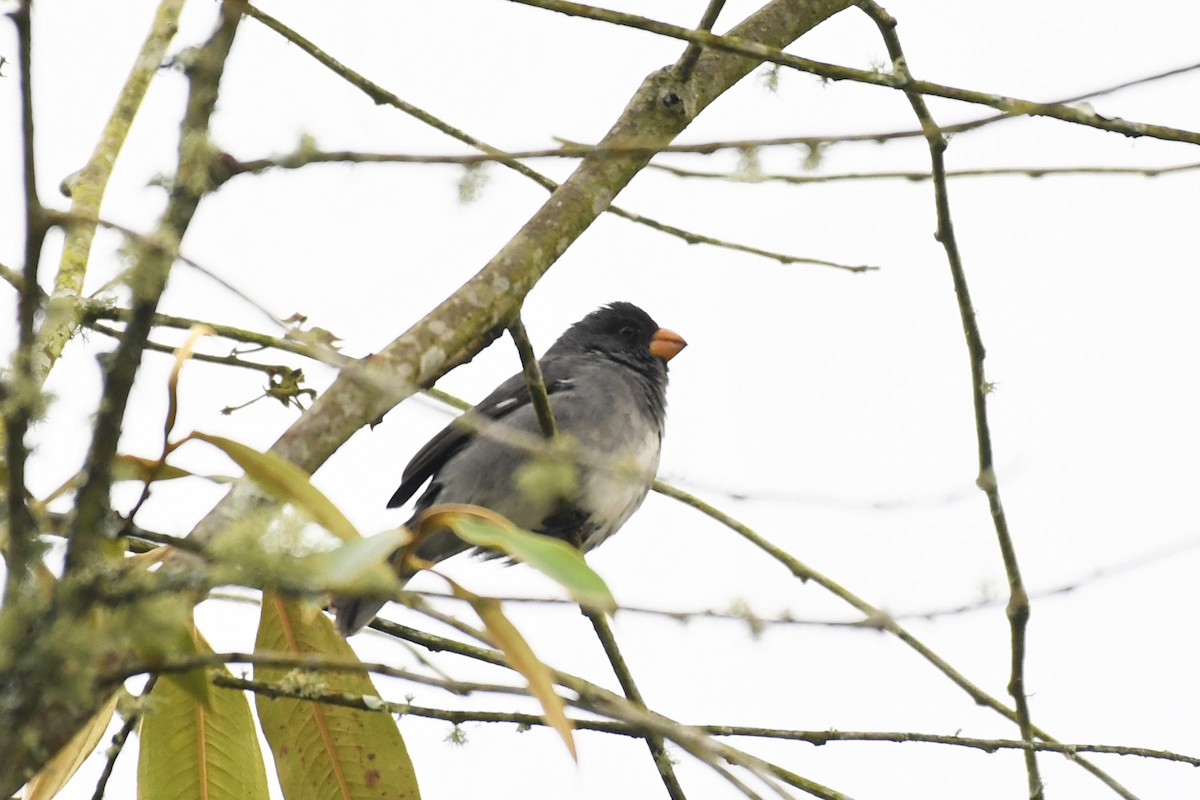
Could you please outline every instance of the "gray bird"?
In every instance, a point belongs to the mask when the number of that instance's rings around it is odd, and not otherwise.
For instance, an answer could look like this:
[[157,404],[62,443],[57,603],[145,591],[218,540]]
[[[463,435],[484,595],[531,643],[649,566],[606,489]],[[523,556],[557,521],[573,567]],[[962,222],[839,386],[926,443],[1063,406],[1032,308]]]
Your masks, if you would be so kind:
[[[530,489],[527,467],[535,457],[528,447],[517,446],[511,433],[541,437],[541,429],[522,373],[509,378],[469,412],[439,432],[410,461],[387,507],[400,507],[429,480],[429,484],[416,503],[410,527],[422,511],[438,503],[474,504],[497,512],[524,529],[561,538],[587,553],[617,531],[643,502],[656,474],[664,429],[668,362],[687,345],[680,335],[659,326],[645,311],[627,302],[615,302],[593,312],[564,332],[539,362],[559,432],[574,439],[587,458],[579,459],[568,492]],[[338,628],[347,637],[374,619],[385,601],[368,598],[334,601]],[[413,550],[418,558],[435,563],[471,548],[448,529],[437,530],[423,538]],[[392,560],[402,581],[407,581],[415,571],[398,561],[399,550]]]

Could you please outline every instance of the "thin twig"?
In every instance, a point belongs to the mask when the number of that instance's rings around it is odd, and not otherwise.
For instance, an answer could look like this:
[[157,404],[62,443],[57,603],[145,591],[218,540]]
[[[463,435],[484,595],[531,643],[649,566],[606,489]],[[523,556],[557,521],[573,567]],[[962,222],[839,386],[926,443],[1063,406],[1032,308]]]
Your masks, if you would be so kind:
[[[689,43],[683,55],[674,68],[681,81],[687,81],[702,52],[702,46],[695,42]],[[725,0],[710,0],[697,29],[704,31],[711,31],[721,11],[725,4]]]
[[[140,255],[162,257],[170,257],[200,273],[249,305],[281,328],[287,328],[287,323],[277,317],[263,305],[241,291],[214,271],[179,252],[177,245],[169,244],[172,240],[163,238],[161,230],[153,235],[144,234],[118,223],[101,218],[82,219],[82,221],[121,233],[138,247]],[[52,221],[66,226],[81,220],[71,213],[51,212]],[[85,311],[95,308],[95,304],[102,301],[72,298],[72,302],[81,302],[86,304]],[[111,284],[108,284],[96,293],[103,294]]]
[[[508,156],[502,151],[424,111],[340,63],[298,33],[254,6],[246,3],[245,13],[288,40],[323,65],[365,93],[373,102],[390,105],[439,131],[484,153],[551,192],[559,188],[559,183]],[[864,265],[853,266],[815,259],[805,258],[722,240],[676,227],[614,205],[609,205],[604,211],[681,239],[689,244],[704,244],[760,256],[785,264],[808,264],[828,266],[852,272],[863,272],[877,268]],[[634,153],[638,148],[623,148]]]
[[[701,732],[656,713],[637,709],[625,698],[561,670],[552,670],[553,679],[559,685],[576,693],[579,699],[570,704],[609,716],[619,713],[627,720],[635,718],[657,730],[665,738],[670,739],[704,763],[711,765],[711,753],[716,753],[731,763],[745,767],[764,780],[780,770],[777,766],[706,738],[696,738]],[[501,653],[489,647],[476,646],[434,635],[418,629],[376,618],[370,625],[377,631],[405,640],[434,652],[447,652],[497,666],[510,668]],[[845,800],[845,795],[796,775],[795,782],[781,774],[781,778],[794,786],[825,800]]]
[[[234,355],[221,356],[195,352],[189,356],[193,360],[258,371],[273,375],[289,372],[292,368],[281,365],[263,364],[242,359]],[[89,329],[119,340],[123,338],[124,332],[107,326],[97,322],[84,322]],[[171,355],[175,353],[176,347],[147,340],[144,348],[149,351]]]
[[[801,778],[778,766],[711,739],[703,731],[633,707],[623,699],[578,679],[574,680],[589,687],[589,694],[603,699],[604,713],[617,716],[617,725],[595,720],[579,720],[579,728],[622,733],[621,725],[629,730],[628,735],[644,738],[655,733],[670,739],[728,780],[748,798],[758,799],[759,795],[719,765],[717,758],[741,767],[767,782],[783,799],[791,796],[770,782],[771,775],[777,775],[792,785],[825,800],[850,800],[845,795]],[[268,697],[304,699],[378,713],[421,716],[459,724],[466,721],[507,722],[535,725],[544,723],[544,718],[501,712],[464,712],[415,706],[405,703],[395,703],[353,694],[329,692],[237,678],[218,672],[210,676],[214,686],[254,692]]]
[[[1010,598],[1006,609],[1011,631],[1011,656],[1009,692],[1013,698],[1017,724],[1023,741],[1034,741],[1034,732],[1025,685],[1026,630],[1030,614],[1029,598],[1022,579],[1013,541],[1009,531],[996,476],[987,410],[989,387],[984,370],[985,350],[969,290],[951,216],[944,157],[948,142],[938,129],[921,92],[906,88],[905,93],[922,129],[926,131],[930,154],[938,226],[936,236],[946,252],[968,350],[972,380],[971,390],[976,424],[979,475],[976,483],[986,493],[1009,585]],[[862,0],[859,6],[876,25],[885,43],[896,74],[903,84],[911,82],[904,53],[896,31],[897,21],[873,0]],[[1026,750],[1024,754],[1030,800],[1043,800],[1044,791],[1035,750]]]
[[[902,731],[811,731],[760,727],[704,724],[691,726],[714,736],[773,739],[801,741],[820,746],[833,742],[878,742],[935,744],[993,752],[1000,750],[1030,750],[1072,756],[1084,752],[1145,758],[1200,767],[1200,757],[1165,750],[1117,745],[1020,741]],[[521,687],[429,677],[381,663],[351,661],[324,656],[258,652],[252,653],[229,652],[225,653],[200,653],[172,658],[168,662],[122,672],[130,676],[145,672],[155,675],[182,672],[202,666],[217,666],[240,663],[312,671],[323,670],[372,673],[437,687],[459,696],[482,692],[524,696],[528,692]],[[464,722],[509,722],[521,725],[547,725],[542,715],[515,712],[477,711],[424,708],[407,704],[393,704],[396,713],[409,714],[460,724]],[[575,719],[574,724],[579,729],[639,737],[645,734],[629,723],[616,720]]]
[[520,316],[518,314],[508,328],[519,355],[527,388],[543,435],[549,440],[555,440],[559,434],[545,384],[537,357]]
[[[815,184],[860,181],[893,180],[897,179],[915,182],[930,180],[933,176],[930,172],[909,171],[854,172],[807,175],[760,173],[749,175],[737,173],[686,169],[653,163],[648,168],[683,178],[711,179],[745,183],[757,183],[778,182],[790,184]],[[1108,167],[1100,166],[989,168],[946,170],[945,178],[963,178],[1021,176],[1036,179],[1051,176],[1101,175],[1154,177],[1200,170],[1200,162],[1159,167]]]
[[[115,766],[116,760],[122,752],[130,734],[137,725],[143,713],[143,705],[132,705],[126,715],[121,727],[112,737],[110,746],[107,748],[105,765],[97,781],[92,800],[103,800],[108,782]],[[140,698],[144,701],[149,695],[157,680],[157,675],[151,675],[142,690]]]
[[476,692],[484,692],[528,696],[528,691],[523,687],[432,678],[388,664],[362,661],[319,654],[298,654],[293,653],[256,651],[252,653],[240,652],[199,652],[187,655],[180,655],[152,664],[126,665],[118,672],[110,676],[113,680],[124,680],[142,673],[154,675],[172,674],[190,671],[198,667],[211,667],[232,664],[249,664],[254,666],[309,671],[320,671],[344,673],[370,673],[435,686],[458,696],[466,696]]
[[[156,313],[152,320],[153,327],[164,327],[182,330],[189,330],[197,325],[205,325],[212,329],[216,336],[245,344],[253,345],[259,349],[275,349],[303,356],[336,368],[342,368],[350,359],[328,345],[318,345],[306,340],[306,332],[291,329],[282,337],[214,322],[160,313]],[[126,322],[130,319],[130,309],[98,301],[84,301],[88,304],[83,315],[83,322],[89,323],[95,320],[107,319]]]
[[[0,263],[0,278],[7,282],[18,292],[23,292],[27,284],[22,273],[15,270],[5,264]],[[41,292],[40,287],[36,287],[37,292]]]
[[804,741],[819,746],[832,742],[876,742],[937,744],[979,750],[990,753],[1002,750],[1019,750],[1062,754],[1071,760],[1081,752],[1138,757],[1178,763],[1200,768],[1200,757],[1164,750],[1116,745],[1084,744],[980,738],[901,731],[888,732],[872,731],[807,731],[737,726],[702,725],[698,727],[714,736],[730,736]]
[[[904,81],[890,74],[841,66],[790,55],[780,49],[730,36],[719,36],[706,31],[694,30],[639,16],[562,0],[509,0],[514,2],[583,18],[646,31],[659,35],[704,45],[713,49],[744,55],[832,80],[847,80],[996,108],[1006,116],[1043,116],[1122,134],[1129,137],[1146,137],[1200,145],[1200,132],[1101,116],[1086,108],[1075,108],[1062,103],[1042,103],[923,81]],[[1200,68],[1200,63],[1171,70],[1168,74],[1176,75]],[[1146,81],[1140,79],[1122,85],[1132,85]]]
[[[646,710],[646,705],[617,643],[604,612],[581,608],[582,612],[589,618],[625,696],[633,705]],[[674,771],[670,755],[666,750],[662,737],[648,735],[645,740],[669,796],[674,800],[685,800],[685,795]]]
[[[1015,711],[974,683],[905,628],[885,611],[872,605],[825,575],[811,568],[746,525],[695,496],[676,487],[656,481],[654,491],[680,501],[722,524],[747,540],[776,560],[801,581],[812,581],[857,609],[879,629],[894,636],[917,653],[958,686],[977,704],[990,709],[1011,720],[1016,721]],[[1086,759],[1077,756],[1074,761],[1096,776],[1126,800],[1138,800],[1135,796],[1103,771]],[[1033,733],[1045,741],[1058,744],[1057,740],[1041,728],[1033,726]]]

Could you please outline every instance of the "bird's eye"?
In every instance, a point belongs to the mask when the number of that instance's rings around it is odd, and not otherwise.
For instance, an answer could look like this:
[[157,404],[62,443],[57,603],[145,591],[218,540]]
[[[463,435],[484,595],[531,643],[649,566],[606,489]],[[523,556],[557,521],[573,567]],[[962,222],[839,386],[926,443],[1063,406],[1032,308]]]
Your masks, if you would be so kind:
[[635,337],[637,333],[637,329],[631,325],[624,325],[619,330],[619,335],[624,338],[630,339]]

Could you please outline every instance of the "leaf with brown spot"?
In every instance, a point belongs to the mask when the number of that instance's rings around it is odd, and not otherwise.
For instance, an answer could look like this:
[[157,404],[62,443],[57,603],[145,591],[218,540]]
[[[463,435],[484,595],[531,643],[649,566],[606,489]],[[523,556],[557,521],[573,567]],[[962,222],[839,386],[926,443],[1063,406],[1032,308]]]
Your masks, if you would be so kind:
[[[415,772],[394,719],[388,714],[332,705],[313,700],[271,699],[258,695],[255,700],[262,730],[272,749],[280,783],[287,798],[315,798],[416,800],[420,797]],[[322,655],[339,662],[358,660],[325,614],[307,615],[300,602],[265,592],[255,651],[285,653],[294,656]],[[284,668],[255,666],[254,677],[259,680],[312,686],[315,691],[375,697],[379,694],[366,672],[338,671],[297,671]]]

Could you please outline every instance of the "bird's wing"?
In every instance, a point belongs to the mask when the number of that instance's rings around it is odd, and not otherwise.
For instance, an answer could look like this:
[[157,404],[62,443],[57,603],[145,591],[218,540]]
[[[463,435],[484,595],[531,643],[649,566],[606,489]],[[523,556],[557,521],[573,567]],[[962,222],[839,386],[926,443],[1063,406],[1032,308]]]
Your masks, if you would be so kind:
[[[460,418],[452,422],[437,434],[416,453],[405,468],[400,485],[387,504],[387,508],[396,508],[402,505],[453,456],[474,438],[474,425],[462,422]],[[530,404],[531,400],[523,374],[519,373],[509,378],[463,416],[472,415],[476,422],[500,420],[518,409]],[[548,359],[541,364],[548,395],[552,395],[571,386],[559,359]]]

